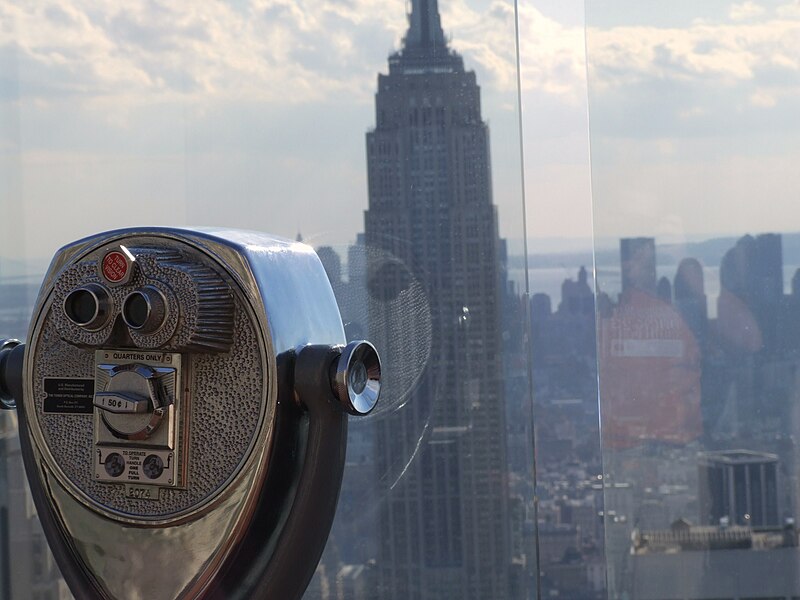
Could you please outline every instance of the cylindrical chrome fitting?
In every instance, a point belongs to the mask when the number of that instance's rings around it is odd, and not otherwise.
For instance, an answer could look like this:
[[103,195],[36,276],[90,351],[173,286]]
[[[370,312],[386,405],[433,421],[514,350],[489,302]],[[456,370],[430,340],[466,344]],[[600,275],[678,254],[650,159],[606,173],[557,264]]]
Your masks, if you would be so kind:
[[369,341],[351,341],[342,351],[341,356],[335,360],[332,366],[332,386],[335,394],[344,410],[352,415],[363,416],[371,412],[375,407],[379,397],[381,385],[381,364],[377,350]]
[[70,292],[64,300],[63,309],[67,317],[75,324],[89,331],[96,331],[103,328],[107,324],[112,312],[112,299],[109,292],[103,285],[96,283],[88,283]]
[[143,334],[150,334],[159,330],[163,325],[166,319],[167,313],[166,301],[162,293],[156,287],[147,285],[129,294],[123,302],[122,317],[126,325],[131,329]]

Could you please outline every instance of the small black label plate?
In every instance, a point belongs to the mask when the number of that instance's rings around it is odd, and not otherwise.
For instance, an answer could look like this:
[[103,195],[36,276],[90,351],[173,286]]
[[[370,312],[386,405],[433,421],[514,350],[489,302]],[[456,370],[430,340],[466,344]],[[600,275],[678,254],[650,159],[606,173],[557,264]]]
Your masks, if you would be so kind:
[[44,390],[46,394],[43,411],[47,413],[92,414],[94,410],[93,400],[94,396],[94,379],[56,378],[44,378]]

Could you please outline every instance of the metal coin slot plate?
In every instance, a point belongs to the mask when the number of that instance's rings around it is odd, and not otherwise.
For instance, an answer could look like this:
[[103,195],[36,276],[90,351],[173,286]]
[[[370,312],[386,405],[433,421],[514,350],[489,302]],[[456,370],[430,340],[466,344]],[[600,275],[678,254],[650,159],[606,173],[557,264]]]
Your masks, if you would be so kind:
[[185,443],[186,433],[182,418],[185,413],[181,382],[181,354],[113,349],[95,351],[94,444],[94,476],[97,481],[127,485],[125,489],[137,490],[135,497],[158,500],[160,494],[156,491],[151,494],[144,493],[141,486],[182,487],[186,486]]

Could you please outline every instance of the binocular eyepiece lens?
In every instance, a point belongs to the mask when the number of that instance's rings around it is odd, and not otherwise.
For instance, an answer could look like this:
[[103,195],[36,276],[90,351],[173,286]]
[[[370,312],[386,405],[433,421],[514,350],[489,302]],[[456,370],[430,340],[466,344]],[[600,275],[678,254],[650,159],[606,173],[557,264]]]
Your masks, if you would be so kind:
[[368,342],[363,340],[351,342],[344,348],[341,355],[334,364],[333,383],[334,392],[346,411],[352,415],[362,416],[371,412],[377,403],[381,387],[381,365],[378,353],[374,346]]
[[79,325],[85,325],[91,322],[94,318],[98,309],[98,303],[96,297],[88,291],[84,289],[80,289],[71,293],[68,298],[67,311],[68,316]]
[[91,283],[74,290],[67,295],[64,302],[64,311],[66,315],[73,323],[87,330],[99,330],[107,323],[110,313],[110,305],[111,301],[109,293],[102,285]]
[[164,323],[166,315],[166,303],[160,291],[152,286],[147,286],[130,293],[123,302],[122,317],[127,326],[131,329],[144,334],[152,333],[160,329]]
[[147,298],[140,292],[134,292],[126,298],[124,309],[124,314],[126,322],[131,328],[138,329],[142,328],[145,324],[150,313],[150,307]]

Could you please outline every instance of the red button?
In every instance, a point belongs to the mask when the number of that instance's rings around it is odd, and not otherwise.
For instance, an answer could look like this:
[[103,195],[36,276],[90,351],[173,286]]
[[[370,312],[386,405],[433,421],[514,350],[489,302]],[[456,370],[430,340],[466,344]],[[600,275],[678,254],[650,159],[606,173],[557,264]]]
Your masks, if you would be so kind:
[[111,251],[103,257],[102,266],[102,272],[104,277],[110,282],[114,283],[122,281],[125,277],[129,267],[128,260],[122,252],[116,251]]

